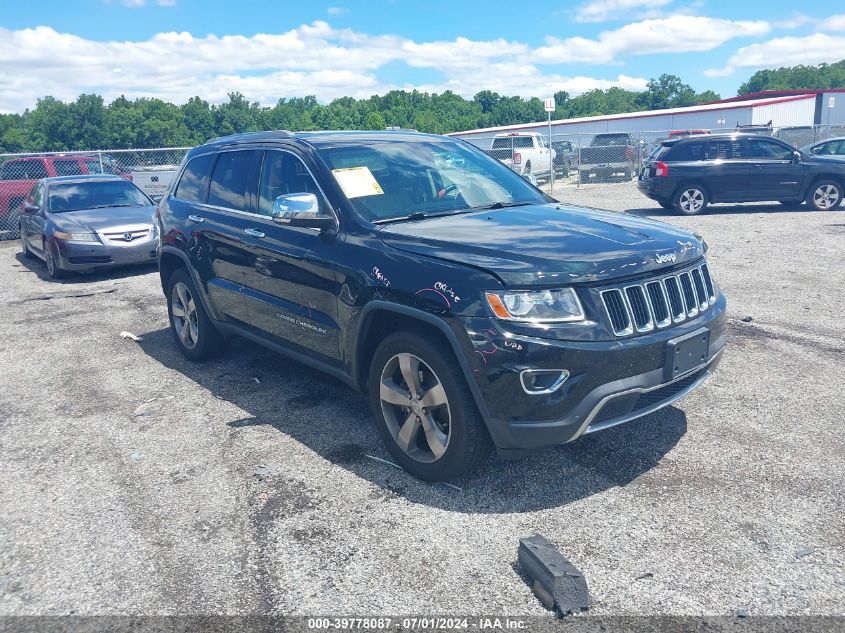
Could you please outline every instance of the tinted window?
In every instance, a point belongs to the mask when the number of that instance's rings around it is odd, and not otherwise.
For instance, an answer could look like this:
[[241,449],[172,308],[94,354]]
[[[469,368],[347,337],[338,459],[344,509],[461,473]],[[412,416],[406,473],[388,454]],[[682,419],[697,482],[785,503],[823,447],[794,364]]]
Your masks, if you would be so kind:
[[708,158],[711,160],[721,159],[722,160],[746,158],[746,151],[741,139],[726,139],[724,140],[711,140],[709,144],[709,149]]
[[604,135],[597,135],[592,144],[594,146],[622,146],[631,145],[632,141],[628,134],[608,134]]
[[260,184],[259,195],[259,213],[263,215],[270,215],[276,198],[283,195],[298,193],[314,193],[320,201],[322,212],[327,213],[320,190],[303,163],[295,156],[286,152],[276,151],[268,151],[265,155]]
[[75,160],[54,160],[53,163],[57,176],[65,176],[82,175],[82,170],[78,161],[74,159]]
[[249,210],[245,197],[250,172],[257,154],[255,150],[242,151],[224,152],[220,153],[211,178],[208,197],[208,204],[239,210]]
[[175,192],[175,197],[188,201],[195,202],[204,202],[208,184],[209,175],[214,157],[213,153],[194,158],[189,162],[183,173]]
[[757,158],[773,160],[791,160],[793,154],[793,150],[778,143],[767,140],[751,139],[749,142],[749,153],[752,158]]
[[704,147],[704,142],[688,142],[686,143],[680,143],[671,149],[666,156],[666,159],[674,161],[695,161],[704,160],[705,156]]
[[532,137],[522,136],[519,137],[513,137],[513,146],[516,148],[531,148],[534,146]]
[[22,160],[20,161],[11,161],[4,164],[0,176],[5,180],[26,180],[46,178],[48,175],[43,160]]

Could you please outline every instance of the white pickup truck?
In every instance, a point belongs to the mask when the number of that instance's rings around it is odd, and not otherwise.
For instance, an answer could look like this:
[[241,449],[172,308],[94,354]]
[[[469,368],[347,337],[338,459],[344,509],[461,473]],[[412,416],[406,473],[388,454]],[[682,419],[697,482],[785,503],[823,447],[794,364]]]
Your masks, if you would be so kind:
[[538,133],[512,133],[495,135],[490,151],[490,155],[520,174],[526,176],[533,174],[548,174],[556,156],[555,150],[547,147],[544,137]]

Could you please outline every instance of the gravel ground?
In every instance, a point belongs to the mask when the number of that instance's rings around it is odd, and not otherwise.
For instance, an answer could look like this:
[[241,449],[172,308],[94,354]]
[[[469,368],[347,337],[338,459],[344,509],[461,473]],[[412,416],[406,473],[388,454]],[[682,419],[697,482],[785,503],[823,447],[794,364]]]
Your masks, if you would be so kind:
[[[547,615],[515,567],[518,538],[539,532],[554,542],[587,575],[596,614],[812,614],[845,614],[845,433],[845,327],[841,318],[845,264],[845,212],[818,213],[767,206],[723,207],[697,218],[678,218],[655,209],[628,184],[567,189],[559,194],[566,201],[645,214],[698,231],[709,241],[711,269],[729,298],[730,341],[718,374],[672,408],[517,462],[497,460],[453,486],[425,484],[369,456],[389,458],[372,428],[364,399],[336,381],[245,342],[234,342],[224,358],[196,365],[181,358],[171,341],[156,272],[148,268],[49,283],[42,264],[22,259],[15,243],[0,243],[0,360],[7,376],[0,394],[0,614],[474,614]],[[139,343],[120,338],[122,330],[144,337]]]

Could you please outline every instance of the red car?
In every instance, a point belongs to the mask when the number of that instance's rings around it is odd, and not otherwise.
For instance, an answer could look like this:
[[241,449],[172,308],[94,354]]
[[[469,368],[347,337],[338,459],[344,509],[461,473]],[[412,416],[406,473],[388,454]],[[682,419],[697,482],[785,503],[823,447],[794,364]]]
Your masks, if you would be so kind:
[[104,156],[102,161],[97,154],[53,154],[16,158],[7,161],[0,166],[0,228],[14,231],[18,229],[16,219],[12,215],[30,192],[37,181],[43,178],[58,176],[68,176],[118,172],[113,165],[113,160]]

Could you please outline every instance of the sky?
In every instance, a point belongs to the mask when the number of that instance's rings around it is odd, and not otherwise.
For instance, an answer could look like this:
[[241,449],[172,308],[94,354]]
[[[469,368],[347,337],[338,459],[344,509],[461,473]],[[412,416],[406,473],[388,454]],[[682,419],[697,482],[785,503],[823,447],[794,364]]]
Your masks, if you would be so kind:
[[699,91],[713,89],[724,97],[734,96],[740,84],[759,68],[838,61],[845,57],[845,0],[801,4],[784,0],[589,0],[566,2],[547,0],[198,0],[45,0],[26,2],[3,0],[0,25],[0,112],[21,112],[47,94],[69,102],[81,93],[98,93],[109,101],[124,93],[127,97],[157,97],[180,104],[196,94],[212,102],[222,102],[235,90],[266,106],[283,97],[314,95],[323,103],[344,95],[361,98],[395,89],[450,90],[469,98],[484,88],[508,95],[547,97],[560,89],[576,95],[594,88],[644,89],[649,78],[673,72]]

